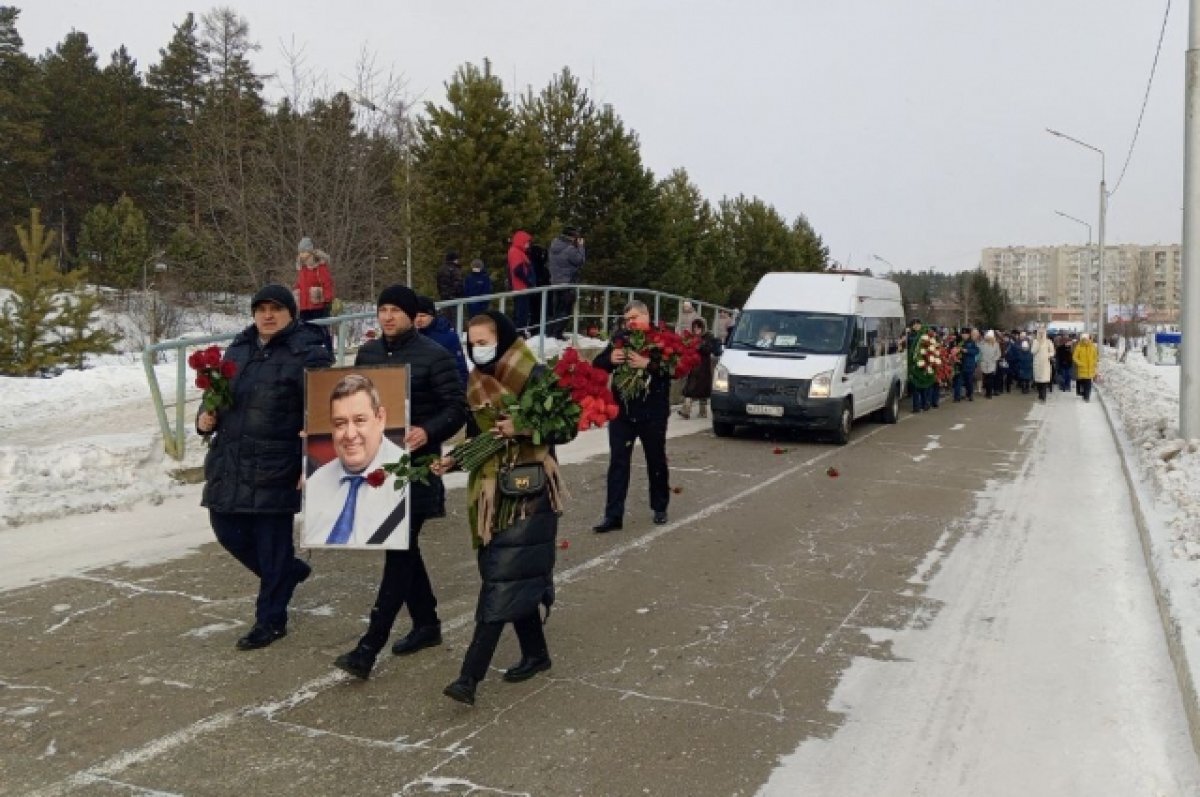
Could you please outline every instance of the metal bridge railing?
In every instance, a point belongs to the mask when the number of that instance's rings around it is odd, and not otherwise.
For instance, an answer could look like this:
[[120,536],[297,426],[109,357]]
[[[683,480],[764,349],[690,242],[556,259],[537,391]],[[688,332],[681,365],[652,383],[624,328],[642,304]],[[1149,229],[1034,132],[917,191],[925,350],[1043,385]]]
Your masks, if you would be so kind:
[[[545,361],[547,329],[569,331],[574,339],[579,338],[581,327],[586,332],[589,321],[594,320],[600,332],[607,333],[611,324],[621,317],[625,302],[638,298],[647,304],[656,323],[663,318],[662,313],[673,307],[677,317],[685,300],[691,302],[698,316],[706,318],[710,330],[715,327],[718,311],[727,308],[678,295],[645,289],[590,285],[552,285],[521,291],[500,292],[482,296],[436,302],[438,310],[453,309],[456,329],[460,336],[468,319],[466,306],[485,302],[511,316],[512,305],[518,297],[527,298],[532,306],[541,305],[536,322],[525,329],[538,338],[537,353],[540,360]],[[231,341],[237,332],[206,336],[172,339],[147,346],[143,351],[143,362],[166,453],[177,460],[184,458],[188,425],[191,421],[186,412],[188,379],[186,359],[190,349]],[[376,317],[375,312],[361,312],[317,320],[312,323],[335,328],[336,363],[344,364],[356,347],[347,346],[355,329]],[[155,367],[162,353],[175,353],[174,420],[170,419]],[[563,297],[573,296],[574,300],[570,314],[555,316]]]

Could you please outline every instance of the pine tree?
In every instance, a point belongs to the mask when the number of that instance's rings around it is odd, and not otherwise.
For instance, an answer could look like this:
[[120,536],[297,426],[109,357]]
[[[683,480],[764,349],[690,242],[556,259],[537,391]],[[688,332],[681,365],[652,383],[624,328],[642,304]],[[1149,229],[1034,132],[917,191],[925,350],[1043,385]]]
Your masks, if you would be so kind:
[[541,93],[523,100],[521,114],[539,132],[546,168],[551,175],[555,199],[539,230],[555,234],[566,224],[581,228],[587,237],[586,281],[645,288],[661,274],[661,266],[650,262],[659,231],[659,219],[654,176],[642,165],[639,141],[610,106],[597,107],[568,68],[563,70]]
[[[39,178],[49,159],[41,140],[43,118],[45,114],[40,75],[33,61],[22,51],[23,43],[16,26],[19,10],[10,6],[0,6],[0,219],[15,219],[42,196],[45,181]],[[6,224],[0,230],[0,251],[15,247],[17,242],[13,228]]]
[[0,373],[27,376],[49,373],[64,365],[82,368],[87,354],[110,352],[115,341],[112,335],[94,326],[98,299],[87,292],[82,269],[67,273],[59,270],[50,255],[55,245],[55,234],[40,224],[40,211],[33,209],[29,227],[16,229],[25,260],[19,260],[9,255],[0,255],[0,287],[10,291],[0,306]]
[[660,237],[655,243],[653,260],[660,273],[651,281],[651,287],[686,296],[710,301],[721,298],[714,263],[709,256],[714,223],[712,208],[702,195],[699,188],[690,181],[685,169],[677,169],[658,184],[656,191],[661,223]]
[[132,289],[141,285],[145,269],[152,252],[147,222],[142,212],[127,195],[123,196],[111,206],[102,204],[96,205],[85,218],[80,236],[79,253],[81,261],[88,263],[97,283],[122,290]]
[[143,207],[161,208],[166,198],[162,176],[167,164],[167,149],[159,131],[165,110],[157,94],[144,84],[136,63],[123,45],[112,54],[110,64],[102,71],[104,126],[112,141],[105,154],[111,159],[105,170],[111,175],[113,187],[136,198]]
[[421,256],[430,268],[436,268],[438,250],[456,250],[465,261],[480,256],[488,263],[503,263],[509,238],[514,230],[525,228],[543,216],[548,202],[548,185],[537,140],[532,129],[520,123],[502,83],[485,60],[482,69],[472,64],[462,65],[447,84],[447,105],[426,104],[426,117],[418,122],[414,166],[419,186],[413,198],[414,211],[425,226]]

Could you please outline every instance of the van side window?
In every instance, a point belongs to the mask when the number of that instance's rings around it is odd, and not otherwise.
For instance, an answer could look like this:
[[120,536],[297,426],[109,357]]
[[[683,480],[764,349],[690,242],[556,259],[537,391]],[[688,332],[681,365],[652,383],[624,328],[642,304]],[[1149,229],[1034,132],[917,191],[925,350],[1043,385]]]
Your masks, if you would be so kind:
[[883,342],[880,336],[882,318],[870,317],[861,320],[865,323],[865,344],[868,348],[869,352],[869,357],[876,357],[883,355]]

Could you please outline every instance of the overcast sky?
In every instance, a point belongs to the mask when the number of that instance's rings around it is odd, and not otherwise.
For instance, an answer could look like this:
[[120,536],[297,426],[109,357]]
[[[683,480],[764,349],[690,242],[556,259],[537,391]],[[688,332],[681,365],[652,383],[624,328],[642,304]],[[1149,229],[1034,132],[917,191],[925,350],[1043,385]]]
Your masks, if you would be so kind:
[[[1082,243],[1087,229],[1053,214],[1058,209],[1097,225],[1100,156],[1045,133],[1050,126],[1106,150],[1110,191],[1125,163],[1167,0],[649,0],[468,2],[461,0],[244,1],[229,4],[249,20],[252,37],[263,45],[254,63],[263,73],[281,70],[284,46],[296,42],[334,87],[352,88],[356,62],[364,47],[406,79],[412,95],[440,102],[444,84],[458,64],[489,58],[507,86],[540,88],[565,64],[583,79],[597,100],[609,103],[640,136],[644,161],[659,177],[682,165],[710,199],[741,193],[760,196],[789,217],[805,213],[840,262],[882,270],[875,254],[902,268],[952,270],[976,267],[982,246]],[[1108,242],[1176,243],[1181,236],[1183,59],[1186,43],[1187,3],[1175,0],[1137,150],[1109,209]],[[87,33],[103,64],[120,43],[126,44],[143,69],[154,62],[188,9],[201,14],[212,6],[171,0],[8,0],[22,8],[19,25],[29,53],[42,54],[73,28]]]

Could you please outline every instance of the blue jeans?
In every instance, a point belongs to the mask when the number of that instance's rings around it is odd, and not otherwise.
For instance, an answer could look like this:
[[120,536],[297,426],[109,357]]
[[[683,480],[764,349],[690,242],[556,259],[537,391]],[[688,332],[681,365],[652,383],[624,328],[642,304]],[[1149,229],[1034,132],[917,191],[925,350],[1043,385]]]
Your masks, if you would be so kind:
[[939,406],[940,398],[940,386],[936,383],[927,389],[927,402],[930,407],[936,408]]

